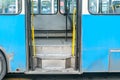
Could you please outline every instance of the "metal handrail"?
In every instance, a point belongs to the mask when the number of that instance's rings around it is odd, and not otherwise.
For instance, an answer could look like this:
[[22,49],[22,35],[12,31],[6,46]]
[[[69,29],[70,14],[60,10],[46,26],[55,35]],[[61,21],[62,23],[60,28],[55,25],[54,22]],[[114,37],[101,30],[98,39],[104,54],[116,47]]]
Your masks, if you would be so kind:
[[36,55],[36,53],[35,42],[35,38],[34,25],[34,8],[33,10],[34,6],[33,8],[34,5],[33,0],[32,1],[32,13],[31,17],[32,29],[31,27],[32,33],[32,41],[33,53],[33,57],[37,56]]
[[73,26],[72,39],[72,54],[73,58],[75,55],[75,47],[76,43],[75,45],[76,41],[76,8],[74,8],[73,13]]

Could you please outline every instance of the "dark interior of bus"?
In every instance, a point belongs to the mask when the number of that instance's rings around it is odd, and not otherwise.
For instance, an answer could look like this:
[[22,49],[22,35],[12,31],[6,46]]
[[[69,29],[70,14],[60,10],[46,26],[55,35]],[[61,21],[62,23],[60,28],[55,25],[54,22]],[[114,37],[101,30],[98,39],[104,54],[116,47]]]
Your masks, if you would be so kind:
[[[58,73],[60,72],[64,73],[75,72],[78,70],[77,65],[78,63],[76,45],[76,30],[72,27],[75,26],[76,28],[76,0],[35,0],[31,1],[31,34],[33,38],[31,39],[32,47],[32,52],[30,53],[32,62],[29,63],[32,65],[32,71],[37,72],[46,73],[53,72],[51,73],[58,72]],[[32,33],[32,29],[34,30]]]

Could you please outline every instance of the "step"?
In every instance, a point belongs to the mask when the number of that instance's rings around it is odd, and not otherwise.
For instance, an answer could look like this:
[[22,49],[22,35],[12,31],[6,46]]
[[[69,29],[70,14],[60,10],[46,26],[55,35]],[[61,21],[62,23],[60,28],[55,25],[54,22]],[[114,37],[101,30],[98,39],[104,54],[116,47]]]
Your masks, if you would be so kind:
[[42,69],[51,70],[60,70],[68,68],[72,67],[71,66],[71,39],[68,39],[68,41],[64,41],[66,40],[62,38],[60,39],[56,38],[58,39],[52,39],[54,38],[50,39],[43,39],[39,38],[41,39],[36,39],[36,57],[37,67]]
[[54,45],[52,46],[59,45],[71,45],[72,43],[72,39],[70,38],[68,38],[66,42],[65,38],[36,38],[35,41],[36,45]]
[[49,53],[70,53],[71,55],[71,45],[36,45],[36,54]]
[[54,75],[58,74],[56,75],[61,74],[82,74],[82,72],[80,73],[79,71],[72,69],[74,68],[70,68],[59,70],[49,70],[38,68],[37,68],[33,71],[28,71],[24,73],[29,74],[56,74]]
[[[46,31],[42,30],[35,30],[35,38],[44,37],[48,37],[46,38],[53,37],[65,37],[66,35],[66,30],[47,30],[49,31],[45,30]],[[67,33],[67,37],[71,37],[72,35],[72,34],[71,30],[68,30]]]
[[[42,38],[47,37],[45,38],[58,37],[65,37],[66,35],[66,33],[36,33],[35,36],[35,38],[40,38],[38,37]],[[72,33],[67,33],[67,37],[72,37]]]
[[57,59],[45,59],[37,58],[37,67],[42,69],[49,70],[59,70],[66,69],[71,67],[71,58]]
[[67,54],[63,53],[44,53],[40,54],[36,54],[36,57],[41,59],[48,60],[63,60],[67,58],[71,58],[71,53],[65,53]]

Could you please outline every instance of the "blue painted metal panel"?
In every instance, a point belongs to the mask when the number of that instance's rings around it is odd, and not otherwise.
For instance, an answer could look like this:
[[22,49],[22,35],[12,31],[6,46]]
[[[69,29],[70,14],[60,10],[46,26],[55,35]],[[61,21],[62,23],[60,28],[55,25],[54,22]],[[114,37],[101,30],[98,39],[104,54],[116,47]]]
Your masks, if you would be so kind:
[[120,16],[112,15],[83,15],[82,18],[82,59],[81,57],[82,63],[82,71],[85,72],[108,72],[109,62],[109,50],[112,49],[120,49],[120,24],[119,22]]
[[0,16],[0,46],[5,49],[5,50],[7,54],[11,54],[13,55],[13,59],[11,59],[10,64],[10,68],[11,72],[16,71],[17,68],[18,70],[18,67],[21,71],[25,71],[26,67],[26,47],[25,32],[25,15],[12,15],[14,16],[10,15],[12,16],[6,15],[2,15],[4,16]]

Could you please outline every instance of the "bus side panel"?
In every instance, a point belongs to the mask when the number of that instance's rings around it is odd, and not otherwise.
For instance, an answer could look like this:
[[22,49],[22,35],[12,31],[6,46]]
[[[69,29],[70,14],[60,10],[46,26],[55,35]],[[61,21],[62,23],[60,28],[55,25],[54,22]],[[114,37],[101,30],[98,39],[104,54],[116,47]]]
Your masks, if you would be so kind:
[[25,33],[25,15],[21,14],[23,15],[4,15],[2,16],[1,14],[0,19],[0,23],[1,21],[0,26],[0,45],[4,50],[5,48],[6,53],[8,56],[10,63],[9,61],[9,65],[10,71],[8,72],[14,72],[18,69],[21,71],[19,72],[25,71],[26,67],[26,48],[25,50],[26,46]]
[[[116,64],[113,65],[111,64],[116,62],[116,60],[119,62],[120,60],[120,56],[115,55],[111,55],[110,50],[113,50],[120,49],[120,26],[119,22],[120,16],[110,15],[90,15],[84,14],[82,17],[82,71],[85,72],[107,72],[113,70],[111,71],[115,71],[111,68],[114,68],[114,70],[116,66],[119,66],[119,68],[117,68],[117,71],[120,71],[120,65],[116,63]],[[118,58],[116,59],[114,58]]]

